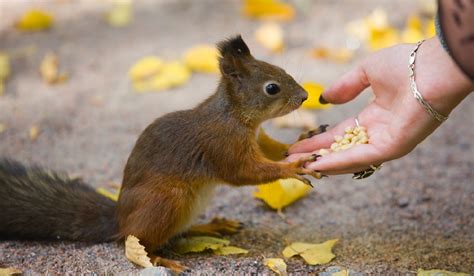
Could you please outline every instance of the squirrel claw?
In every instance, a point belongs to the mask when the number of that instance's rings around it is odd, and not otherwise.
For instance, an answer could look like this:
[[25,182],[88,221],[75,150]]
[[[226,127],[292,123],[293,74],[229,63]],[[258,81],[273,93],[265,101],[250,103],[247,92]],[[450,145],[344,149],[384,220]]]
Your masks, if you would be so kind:
[[326,131],[329,126],[328,124],[322,124],[324,125],[320,125],[318,128],[310,130],[301,134],[298,139],[298,141],[299,141],[310,138],[316,135],[326,132]]

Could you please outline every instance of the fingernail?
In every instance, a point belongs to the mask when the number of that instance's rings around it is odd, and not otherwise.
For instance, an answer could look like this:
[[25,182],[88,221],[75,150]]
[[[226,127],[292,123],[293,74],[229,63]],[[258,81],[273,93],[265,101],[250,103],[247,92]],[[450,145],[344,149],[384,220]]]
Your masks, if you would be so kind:
[[321,94],[319,98],[319,103],[322,104],[328,104],[328,103]]

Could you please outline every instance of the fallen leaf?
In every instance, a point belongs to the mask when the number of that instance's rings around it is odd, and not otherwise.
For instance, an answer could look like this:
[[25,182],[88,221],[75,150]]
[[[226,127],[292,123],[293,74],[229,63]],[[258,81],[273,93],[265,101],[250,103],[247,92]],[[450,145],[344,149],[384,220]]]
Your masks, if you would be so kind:
[[219,53],[216,47],[212,45],[208,45],[202,44],[204,45],[197,45],[187,50],[184,55],[184,61],[188,68],[192,70],[192,71],[208,73],[219,73],[219,63],[218,61]]
[[317,122],[317,115],[313,112],[308,110],[300,109],[286,115],[273,119],[272,118],[272,123],[275,127],[280,128],[301,128],[307,130],[314,129],[318,127]]
[[350,273],[349,270],[345,269],[342,269],[342,270],[332,273],[331,276],[349,276]]
[[129,25],[133,18],[132,3],[132,1],[128,0],[115,0],[111,9],[106,15],[106,19],[109,25],[110,25],[114,27],[123,27],[127,25]]
[[146,268],[149,267],[153,267],[153,264],[151,262],[150,258],[149,258],[144,246],[140,244],[139,239],[132,235],[129,235],[126,240],[125,243],[125,254],[127,258],[127,259],[136,264]]
[[407,43],[415,43],[423,39],[424,35],[422,31],[422,21],[418,16],[414,15],[408,17],[406,22],[406,26],[402,33],[401,38],[402,42]]
[[399,43],[400,39],[400,35],[397,29],[396,29],[392,27],[385,27],[387,28],[382,28],[378,29],[376,28],[370,29],[368,43],[370,49],[373,50],[377,50],[395,45],[395,44]]
[[418,269],[417,274],[417,276],[466,276],[470,275],[466,273],[452,272],[444,270],[436,270],[438,269],[428,270]]
[[0,122],[0,134],[4,132],[6,129],[7,128],[5,124]]
[[111,192],[102,187],[100,187],[96,189],[96,192],[114,201],[118,201],[119,194],[118,192],[116,193]]
[[295,201],[305,196],[311,190],[310,186],[297,179],[290,178],[288,179],[281,179],[270,183],[259,185],[258,184],[257,189],[253,194],[255,198],[261,199],[269,206],[273,209],[280,211],[285,207],[289,205]]
[[133,82],[134,89],[138,92],[159,91],[168,89],[176,87],[181,85],[187,82],[191,78],[191,73],[189,69],[182,63],[178,61],[174,61],[172,62],[164,63],[161,67],[156,74],[150,76],[149,78]]
[[306,82],[302,84],[302,87],[307,91],[308,95],[308,99],[304,102],[303,101],[302,107],[310,109],[326,109],[331,107],[330,103],[324,105],[319,102],[319,99],[324,90],[324,88],[321,84],[313,82]]
[[179,239],[176,243],[174,249],[177,253],[182,254],[193,252],[201,252],[207,250],[216,250],[228,245],[229,245],[230,241],[228,240],[213,237],[205,236],[198,236],[196,237],[191,237]]
[[0,268],[0,275],[3,276],[11,275],[22,274],[22,271],[18,269],[10,267],[8,268]]
[[128,73],[131,80],[135,82],[138,81],[145,80],[156,74],[158,74],[163,67],[164,62],[159,58],[155,56],[147,56],[142,58],[135,63],[130,69]]
[[244,0],[242,10],[243,15],[252,18],[262,19],[267,20],[269,19],[285,21],[289,21],[293,19],[295,15],[295,9],[289,4],[285,3],[275,0]]
[[270,23],[265,23],[258,28],[255,32],[255,38],[258,43],[267,49],[273,52],[281,52],[284,47],[284,38],[283,31],[280,25],[272,22],[268,22]]
[[287,270],[287,266],[283,259],[279,258],[264,258],[263,263],[265,265],[275,272],[279,275],[284,276],[288,275]]
[[219,255],[226,255],[243,254],[247,254],[248,252],[249,251],[238,247],[232,246],[224,246],[214,250],[214,254]]
[[31,141],[35,141],[38,138],[40,131],[39,127],[35,125],[36,126],[32,126],[29,130],[29,137]]
[[23,31],[37,31],[46,29],[50,28],[53,23],[53,17],[48,13],[42,10],[38,9],[33,9],[24,13],[16,24],[17,28]]
[[59,59],[57,55],[53,53],[49,53],[47,54],[46,54],[41,63],[39,70],[42,77],[45,82],[49,84],[58,84],[63,82],[67,80],[67,74],[61,73],[60,75],[59,68]]
[[430,38],[435,36],[436,35],[435,20],[433,19],[431,19],[427,21],[425,25],[424,34],[425,38]]
[[311,50],[311,56],[317,59],[325,59],[336,62],[341,63],[346,63],[353,59],[354,54],[352,50],[345,48],[335,48],[321,47],[317,47]]
[[10,66],[10,62],[9,57],[5,54],[0,53],[0,97],[4,92],[4,88],[6,79],[10,76],[11,72]]
[[297,242],[293,243],[285,248],[282,252],[285,258],[288,258],[296,255],[300,255],[308,264],[313,265],[322,264],[326,264],[330,262],[335,256],[332,252],[333,245],[339,240],[333,239],[320,244],[314,244]]

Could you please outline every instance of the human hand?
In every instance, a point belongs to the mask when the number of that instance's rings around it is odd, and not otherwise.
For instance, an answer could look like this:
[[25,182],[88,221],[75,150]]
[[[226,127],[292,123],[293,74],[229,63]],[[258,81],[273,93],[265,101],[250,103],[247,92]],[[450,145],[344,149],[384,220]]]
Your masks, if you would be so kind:
[[[408,58],[415,45],[403,44],[379,51],[369,56],[351,71],[341,77],[333,86],[323,93],[322,97],[328,102],[336,104],[345,103],[353,99],[370,85],[376,97],[357,117],[361,125],[366,127],[369,138],[369,144],[356,145],[347,150],[332,153],[320,158],[315,162],[310,163],[305,167],[327,174],[336,174],[351,173],[366,170],[371,165],[377,165],[387,161],[399,158],[407,154],[412,150],[438,127],[440,123],[424,110],[414,97],[410,89],[408,73]],[[417,55],[415,71],[418,89],[433,108],[445,116],[467,96],[474,87],[472,83],[464,76],[441,46],[437,38],[432,38],[421,45]],[[322,148],[329,148],[334,139],[334,135],[342,135],[346,126],[355,126],[355,117],[346,120],[324,133],[294,144],[289,150],[290,155],[287,161],[293,161],[317,152]]]

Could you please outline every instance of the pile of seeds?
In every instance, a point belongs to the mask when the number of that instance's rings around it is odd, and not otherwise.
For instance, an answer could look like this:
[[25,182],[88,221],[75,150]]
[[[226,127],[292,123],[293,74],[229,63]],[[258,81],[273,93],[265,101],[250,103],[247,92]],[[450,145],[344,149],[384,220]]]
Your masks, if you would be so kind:
[[322,156],[329,154],[331,152],[337,152],[341,150],[345,150],[350,148],[354,145],[359,144],[366,144],[369,142],[367,133],[365,127],[361,126],[354,127],[346,127],[344,136],[336,135],[334,137],[335,142],[331,144],[330,149],[321,149],[318,153]]

